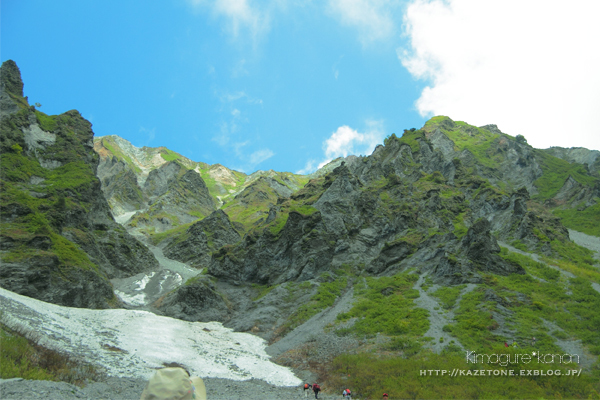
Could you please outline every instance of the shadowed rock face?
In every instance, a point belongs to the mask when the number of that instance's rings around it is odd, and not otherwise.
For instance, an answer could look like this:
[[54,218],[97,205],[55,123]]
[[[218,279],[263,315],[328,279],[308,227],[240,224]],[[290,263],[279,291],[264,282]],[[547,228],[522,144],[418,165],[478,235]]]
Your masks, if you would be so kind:
[[179,261],[188,263],[198,268],[207,267],[210,262],[211,253],[226,245],[231,245],[237,243],[241,238],[239,234],[234,228],[227,215],[221,210],[217,210],[204,219],[192,225],[186,232],[185,238],[179,241],[170,243],[163,250],[165,256]]
[[189,321],[197,321],[204,322],[217,321],[226,322],[231,318],[230,311],[222,296],[218,293],[214,284],[207,278],[200,278],[191,283],[186,284],[157,302],[158,310],[168,316]]
[[105,198],[108,200],[112,210],[115,215],[133,211],[143,208],[147,202],[147,198],[139,188],[137,178],[134,173],[125,162],[119,160],[114,156],[109,159],[99,164],[97,173],[98,177],[102,177],[101,182]]
[[[136,227],[151,226],[158,232],[170,229],[178,225],[192,222],[203,216],[208,215],[215,210],[215,203],[204,181],[196,171],[187,169],[177,161],[172,161],[164,164],[150,172],[142,188],[135,182],[132,193],[142,199],[145,204],[141,204],[135,199],[131,201],[126,200],[127,192],[124,187],[120,187],[111,198],[114,205],[113,209],[115,213],[140,206],[140,211],[129,224]],[[113,175],[114,171],[109,171],[104,166],[104,181],[108,183],[103,189],[106,196],[113,190],[111,184],[118,175]],[[132,178],[133,171],[124,169],[123,174]],[[106,159],[103,164],[108,165]]]
[[23,84],[20,72],[15,62],[11,60],[7,60],[2,64],[2,68],[0,68],[0,118],[17,112],[19,108],[15,100],[11,95],[19,98],[23,98]]
[[[388,275],[410,267],[432,271],[436,282],[444,284],[473,283],[481,281],[480,272],[488,272],[505,275],[524,272],[522,268],[507,262],[499,255],[500,249],[492,232],[505,239],[516,238],[531,246],[541,245],[535,232],[544,232],[549,239],[568,240],[568,234],[553,216],[528,209],[529,190],[542,173],[532,148],[502,134],[493,126],[485,126],[486,134],[500,147],[488,149],[488,156],[498,160],[496,169],[469,150],[459,150],[443,129],[460,130],[467,139],[485,134],[477,128],[459,126],[447,118],[437,127],[415,132],[406,139],[389,139],[369,157],[354,157],[341,162],[327,175],[316,178],[288,200],[282,200],[270,210],[269,217],[239,243],[213,253],[208,273],[225,280],[266,284],[275,284],[287,281],[313,279],[323,272],[335,270],[345,264],[361,265],[367,273]],[[515,190],[500,190],[491,184],[502,180],[516,186]],[[295,212],[294,204],[313,207],[314,212]],[[288,218],[282,228],[274,231],[273,225],[283,217]],[[461,236],[454,234],[459,224],[465,224]]]
[[101,277],[92,271],[80,270],[73,271],[68,274],[69,280],[57,278],[60,273],[60,262],[57,256],[35,256],[23,262],[13,262],[3,263],[0,272],[0,286],[16,293],[51,303],[83,308],[107,308],[107,300],[113,297],[112,287]]
[[592,174],[598,175],[600,171],[600,151],[596,150],[591,150],[579,147],[568,148],[556,147],[551,147],[542,151],[562,159],[571,163],[577,163],[585,165]]
[[7,205],[2,211],[0,223],[2,227],[2,270],[0,274],[0,285],[9,290],[47,301],[67,306],[101,308],[108,307],[109,303],[116,304],[108,278],[128,276],[154,268],[159,265],[148,249],[127,233],[123,227],[115,223],[95,175],[99,157],[92,150],[93,133],[90,124],[75,109],[58,116],[48,116],[27,105],[26,98],[22,98],[22,84],[18,69],[13,62],[5,62],[0,70],[2,78],[1,91],[2,99],[11,99],[17,110],[2,117],[0,128],[0,151],[2,155],[2,203]]
[[507,262],[499,256],[500,248],[496,240],[492,235],[490,229],[491,226],[488,220],[482,218],[477,221],[470,228],[460,244],[464,251],[467,258],[475,265],[478,270],[495,273],[501,275],[508,275],[513,273],[526,274],[522,267]]

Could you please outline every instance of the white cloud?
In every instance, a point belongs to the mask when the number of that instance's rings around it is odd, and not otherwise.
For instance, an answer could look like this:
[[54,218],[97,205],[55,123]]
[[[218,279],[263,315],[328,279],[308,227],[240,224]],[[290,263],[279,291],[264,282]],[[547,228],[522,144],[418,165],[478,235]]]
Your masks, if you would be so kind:
[[270,158],[275,154],[270,149],[266,148],[267,149],[261,149],[254,152],[250,155],[249,159],[249,163],[253,166],[257,165]]
[[232,116],[236,117],[234,118],[239,118],[241,113],[240,110],[236,109],[233,109],[231,112]]
[[337,80],[339,76],[339,67],[338,67],[344,57],[344,55],[341,55],[338,59],[332,66],[332,71],[334,74],[334,78]]
[[256,5],[257,1],[252,4],[249,0],[216,0],[212,1],[204,0],[187,0],[194,8],[209,7],[214,15],[218,17],[223,17],[227,19],[226,30],[235,40],[239,37],[250,37],[255,45],[259,38],[270,29],[270,7],[259,9]]
[[237,142],[233,144],[233,148],[235,152],[238,157],[243,157],[243,154],[241,150],[244,146],[248,145],[250,143],[247,139],[247,141],[241,142]]
[[430,84],[422,92],[415,106],[423,116],[444,115],[476,125],[495,123],[503,131],[512,135],[523,134],[534,147],[545,148],[551,146],[579,146],[600,149],[600,130],[596,121],[600,103],[600,53],[596,50],[600,36],[600,25],[596,22],[600,11],[600,3],[592,1],[574,1],[570,2],[505,0],[499,1],[459,0],[414,0],[407,9],[404,19],[406,34],[410,40],[411,50],[398,49],[398,56],[402,63],[415,78],[427,80]]
[[366,154],[372,151],[376,145],[383,141],[384,135],[381,121],[374,121],[370,120],[366,122],[367,126],[367,132],[361,133],[345,125],[338,128],[323,144],[323,148],[327,159],[330,160],[339,157],[345,157],[351,154]]
[[242,163],[242,165],[236,166],[235,169],[243,172],[250,171],[252,172],[256,170],[256,166],[266,160],[272,157],[275,153],[267,148],[260,149],[255,151],[248,155],[248,153],[243,150],[250,144],[251,144],[250,139],[242,142],[235,142],[227,147],[232,148],[236,156]]
[[366,128],[364,133],[359,132],[346,125],[338,127],[336,131],[332,133],[330,137],[323,142],[324,158],[320,163],[313,159],[309,160],[303,169],[296,172],[300,174],[306,174],[314,172],[317,169],[322,167],[334,159],[340,157],[345,157],[349,155],[367,155],[371,153],[377,145],[383,142],[385,135],[383,125],[383,121],[365,120]]
[[381,0],[329,0],[329,12],[336,16],[343,25],[349,26],[357,29],[359,34],[359,40],[365,45],[376,40],[388,38],[394,33],[394,24],[390,15],[389,1]]
[[297,171],[296,170],[296,174],[306,175],[311,173],[318,169],[318,163],[316,160],[312,159],[308,160],[304,168]]

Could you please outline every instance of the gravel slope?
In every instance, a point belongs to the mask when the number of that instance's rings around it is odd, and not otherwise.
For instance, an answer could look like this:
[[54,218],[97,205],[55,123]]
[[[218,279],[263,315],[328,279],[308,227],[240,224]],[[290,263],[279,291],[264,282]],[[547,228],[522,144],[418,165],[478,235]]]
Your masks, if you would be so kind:
[[569,229],[569,234],[572,241],[581,246],[587,248],[595,253],[594,256],[595,259],[600,260],[600,237],[593,236]]
[[[62,382],[22,380],[17,378],[6,380],[0,379],[0,398],[4,400],[38,400],[42,399],[53,400],[96,400],[100,399],[123,400],[138,400],[146,384],[146,380],[125,378],[110,378],[105,382],[93,382],[82,388]],[[230,400],[234,399],[255,400],[264,400],[297,399],[304,398],[303,391],[300,387],[278,387],[259,380],[240,381],[212,378],[205,378],[204,380],[207,390],[207,399],[212,400]],[[325,393],[321,393],[318,398],[326,400],[337,399],[341,397]]]

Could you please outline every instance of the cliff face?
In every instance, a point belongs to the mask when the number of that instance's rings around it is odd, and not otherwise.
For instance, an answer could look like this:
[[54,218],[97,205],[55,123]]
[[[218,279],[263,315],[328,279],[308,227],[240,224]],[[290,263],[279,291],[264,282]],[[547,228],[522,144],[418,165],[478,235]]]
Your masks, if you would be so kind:
[[[0,284],[8,290],[58,304],[79,307],[103,308],[116,303],[108,278],[128,276],[154,268],[159,264],[148,249],[131,236],[112,218],[109,207],[101,192],[101,186],[96,174],[99,158],[93,150],[93,133],[90,123],[74,110],[55,116],[49,116],[28,106],[26,98],[22,97],[22,84],[18,70],[12,61],[7,61],[1,66],[1,96],[4,110],[0,124],[0,150],[2,158],[1,192],[3,208],[1,218],[2,270],[0,274]],[[12,100],[13,106],[9,108],[7,99]]]
[[597,176],[600,172],[600,151],[577,147],[571,148],[551,147],[543,151],[553,156],[571,163],[578,163],[586,166],[590,173]]
[[226,245],[231,245],[237,243],[241,238],[239,234],[234,228],[231,222],[225,213],[221,210],[217,210],[207,217],[200,221],[195,223],[188,228],[183,235],[176,236],[173,241],[166,245],[163,249],[165,256],[191,265],[198,268],[202,268],[209,265],[210,261],[210,255],[215,251]]
[[[222,279],[272,285],[292,280],[308,280],[346,265],[361,266],[367,273],[388,275],[412,267],[432,271],[436,283],[453,284],[481,282],[480,272],[491,272],[499,274],[524,273],[523,269],[500,258],[497,240],[520,241],[531,250],[552,254],[551,241],[569,241],[568,232],[556,217],[539,207],[529,210],[532,196],[542,200],[541,193],[552,199],[561,197],[563,191],[553,191],[543,186],[545,160],[530,146],[500,132],[493,126],[478,128],[445,118],[429,121],[422,130],[407,131],[401,138],[391,137],[370,156],[350,158],[328,174],[312,180],[288,200],[282,199],[271,208],[271,213],[237,245],[225,247],[213,255],[208,273]],[[593,190],[593,185],[571,184],[581,194]]]
[[[100,157],[98,176],[102,183],[102,189],[111,207],[114,216],[118,216],[134,211],[139,211],[129,219],[129,226],[147,235],[163,232],[204,218],[219,208],[233,206],[226,212],[234,217],[243,212],[235,198],[241,192],[258,181],[266,180],[276,196],[288,196],[306,183],[309,178],[291,173],[271,171],[258,171],[250,175],[235,171],[218,164],[211,165],[201,162],[195,162],[164,147],[136,147],[126,140],[114,135],[95,139],[94,149]],[[260,209],[254,217],[242,216],[239,222],[246,228],[266,213],[265,207],[266,203],[260,203]]]
[[[581,164],[567,162],[528,145],[523,139],[503,134],[494,126],[477,127],[436,116],[421,129],[406,130],[401,138],[392,135],[369,156],[340,158],[314,174],[302,189],[286,191],[277,179],[261,176],[222,207],[224,213],[212,215],[188,228],[165,233],[160,245],[168,256],[206,269],[204,274],[161,299],[154,305],[165,314],[183,319],[205,321],[216,318],[236,330],[249,330],[273,342],[285,336],[321,310],[334,313],[354,297],[356,304],[341,320],[341,332],[355,332],[359,338],[366,328],[404,340],[418,340],[427,330],[423,315],[439,314],[434,297],[450,293],[476,303],[478,313],[484,331],[492,335],[529,335],[504,323],[536,302],[526,286],[546,285],[544,290],[563,292],[555,283],[560,265],[580,265],[590,273],[594,263],[590,252],[571,243],[566,226],[585,229],[579,220],[562,217],[561,212],[572,209],[598,222],[598,179]],[[436,325],[436,318],[430,318],[435,346],[443,349],[442,339],[455,340],[467,346],[471,336],[481,333],[468,325],[460,325],[465,333],[450,331],[463,322]],[[385,331],[384,322],[375,330],[376,317],[404,325]],[[528,251],[532,258],[548,264],[527,261],[516,251]],[[396,304],[402,299],[404,306],[382,311],[388,301]],[[210,240],[229,231],[228,241]],[[544,329],[541,321],[535,329]]]
[[[0,285],[14,291],[51,302],[82,307],[105,307],[117,303],[107,278],[131,276],[128,290],[142,280],[151,295],[143,305],[159,313],[190,321],[219,321],[236,330],[252,332],[274,343],[269,353],[301,369],[312,363],[305,354],[325,350],[331,354],[367,351],[405,359],[422,351],[457,353],[469,348],[491,352],[509,338],[538,338],[542,350],[582,354],[582,368],[591,366],[589,355],[599,352],[600,275],[594,253],[571,242],[567,227],[600,237],[600,178],[594,170],[595,153],[579,149],[538,150],[529,146],[524,138],[506,135],[493,125],[477,127],[445,117],[434,117],[420,129],[405,130],[401,138],[392,133],[370,156],[338,158],[309,177],[265,170],[247,176],[222,166],[194,162],[165,148],[138,148],[115,136],[94,139],[90,124],[75,111],[50,117],[28,106],[14,64],[2,68],[0,152],[2,156],[0,241],[2,262]],[[186,262],[198,271],[172,263],[181,273],[132,275],[152,268],[156,261],[112,219],[111,214],[135,213],[125,226],[144,234],[170,258]],[[587,247],[597,247],[597,239],[575,233]]]

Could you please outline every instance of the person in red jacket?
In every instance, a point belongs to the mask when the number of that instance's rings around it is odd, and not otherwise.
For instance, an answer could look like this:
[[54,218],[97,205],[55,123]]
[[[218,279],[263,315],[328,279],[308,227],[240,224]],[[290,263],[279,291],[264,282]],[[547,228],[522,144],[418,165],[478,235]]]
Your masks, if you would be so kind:
[[316,383],[315,382],[312,386],[312,388],[315,394],[315,399],[318,399],[318,394],[321,390],[320,386]]

